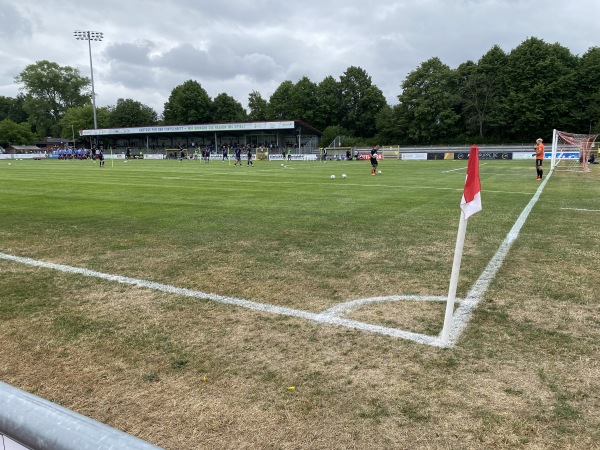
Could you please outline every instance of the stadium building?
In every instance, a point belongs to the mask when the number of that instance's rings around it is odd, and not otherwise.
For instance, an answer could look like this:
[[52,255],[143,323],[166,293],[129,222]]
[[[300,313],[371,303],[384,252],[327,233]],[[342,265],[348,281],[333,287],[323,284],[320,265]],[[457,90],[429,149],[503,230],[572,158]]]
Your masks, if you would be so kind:
[[271,153],[284,152],[302,153],[306,154],[319,152],[319,144],[322,132],[300,120],[291,120],[287,121],[273,121],[205,124],[148,126],[140,127],[95,129],[81,130],[79,134],[88,141],[88,145],[97,144],[106,148],[110,147],[120,153],[129,148],[134,155],[140,152],[147,154],[162,154],[166,157],[183,149],[187,152],[194,152],[197,148],[202,150],[209,148],[213,151],[218,151],[222,146],[249,145],[256,149],[260,148]]

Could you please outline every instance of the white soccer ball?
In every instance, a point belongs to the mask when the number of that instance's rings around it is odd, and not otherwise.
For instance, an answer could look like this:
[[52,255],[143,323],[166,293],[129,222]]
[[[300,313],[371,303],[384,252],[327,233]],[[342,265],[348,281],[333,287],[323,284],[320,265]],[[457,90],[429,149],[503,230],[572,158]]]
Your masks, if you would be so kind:
[[344,179],[348,176],[346,174],[342,174],[342,178]]
[[380,170],[379,169],[378,174],[381,174],[383,172]]
[[11,164],[9,161],[8,165],[10,166]]
[[335,175],[330,175],[332,176],[329,178],[334,179],[336,178]]

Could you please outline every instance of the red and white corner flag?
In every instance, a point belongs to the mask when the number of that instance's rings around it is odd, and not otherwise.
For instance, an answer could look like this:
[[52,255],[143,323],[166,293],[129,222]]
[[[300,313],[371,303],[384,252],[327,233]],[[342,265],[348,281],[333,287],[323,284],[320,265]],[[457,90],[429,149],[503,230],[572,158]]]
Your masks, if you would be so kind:
[[479,173],[479,161],[478,154],[479,150],[476,145],[472,145],[470,151],[468,162],[467,172],[463,195],[460,206],[464,214],[465,220],[469,218],[472,215],[482,210],[481,195],[480,196],[481,187]]
[[481,187],[479,175],[479,161],[478,154],[479,150],[476,145],[472,145],[470,151],[468,162],[466,178],[463,195],[460,205],[462,212],[458,230],[451,276],[450,281],[443,328],[441,334],[441,342],[443,346],[448,346],[450,342],[455,301],[465,237],[468,218],[472,215],[482,210],[481,197]]

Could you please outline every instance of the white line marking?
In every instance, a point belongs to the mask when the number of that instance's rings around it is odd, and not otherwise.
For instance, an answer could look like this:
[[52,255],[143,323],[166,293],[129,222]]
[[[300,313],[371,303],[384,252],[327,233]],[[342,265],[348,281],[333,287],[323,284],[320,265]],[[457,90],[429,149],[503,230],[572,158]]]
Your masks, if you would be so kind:
[[225,304],[233,305],[253,310],[288,316],[296,317],[320,323],[335,325],[407,339],[426,344],[435,345],[438,339],[434,337],[411,332],[342,318],[329,314],[321,314],[242,299],[187,289],[150,281],[115,275],[100,272],[66,265],[39,261],[29,258],[0,253],[0,259],[16,262],[23,264],[101,279],[114,282],[136,286],[173,294],[207,300]]
[[472,312],[481,300],[504,260],[541,193],[552,172],[550,173],[539,186],[534,196],[522,212],[498,250],[468,294],[466,299],[456,299],[458,307],[453,316],[453,321],[448,343],[444,343],[441,338],[441,331],[437,337],[348,319],[339,316],[346,312],[372,303],[388,301],[426,301],[445,302],[448,298],[437,296],[417,296],[411,295],[364,298],[337,305],[322,312],[317,313],[215,294],[187,289],[150,281],[114,275],[77,267],[40,261],[29,258],[0,253],[0,259],[11,261],[23,264],[117,282],[172,294],[208,300],[264,312],[300,318],[318,323],[338,326],[400,338],[438,347],[453,347],[468,323]]
[[464,171],[466,173],[467,166],[466,168],[466,166],[464,167],[442,171],[442,173],[449,173],[457,171]]
[[571,208],[561,208],[561,210],[570,210],[574,211],[591,212],[600,212],[600,210],[589,209]]
[[[466,166],[464,167],[442,171],[442,173],[449,173],[457,171],[464,171],[466,175],[466,171],[467,167]],[[480,167],[485,165],[488,163],[482,163],[484,164],[480,164]]]
[[491,193],[510,194],[514,194],[531,195],[531,192],[513,191],[499,191],[482,189],[481,192],[484,193]]
[[[406,185],[393,185],[380,183],[376,184],[368,183],[355,183],[345,180],[335,185],[348,187],[351,186],[385,188],[389,188],[405,190],[411,189],[420,190],[428,190],[451,191],[462,192],[463,188],[438,187]],[[235,172],[214,172],[210,174],[197,174],[187,177],[180,176],[162,177],[165,180],[178,180],[194,182],[207,179],[214,175],[229,175]],[[281,184],[286,185],[291,184],[298,185],[308,185],[313,186],[315,182],[309,182],[301,183],[296,180],[290,181],[276,180],[268,180],[267,182],[273,184]],[[531,195],[531,192],[507,191],[486,190],[482,189],[482,193],[518,194]],[[265,183],[265,179],[239,179],[235,181],[242,183],[261,184]],[[276,173],[283,169],[267,170],[263,169],[259,171],[262,174],[269,172]],[[327,181],[320,180],[325,184],[332,185],[328,175],[326,175]],[[249,172],[238,172],[238,174],[247,175]],[[171,189],[179,189],[179,186],[175,185]],[[361,176],[355,176],[353,179],[359,178]],[[295,169],[292,167],[285,167],[289,169]]]
[[339,304],[320,313],[325,316],[335,316],[340,315],[350,310],[357,309],[365,305],[381,302],[400,301],[421,301],[446,302],[447,297],[436,296],[398,295],[393,296],[376,297],[353,300],[345,303]]

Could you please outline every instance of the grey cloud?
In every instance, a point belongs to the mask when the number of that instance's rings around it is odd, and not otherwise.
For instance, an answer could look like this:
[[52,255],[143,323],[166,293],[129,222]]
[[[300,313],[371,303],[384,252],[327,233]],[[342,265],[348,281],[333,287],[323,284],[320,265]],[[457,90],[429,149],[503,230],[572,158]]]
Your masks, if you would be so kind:
[[210,46],[207,50],[198,49],[190,44],[181,44],[153,60],[153,64],[164,70],[182,72],[188,75],[203,80],[230,79],[240,75],[244,75],[254,80],[261,81],[272,79],[278,71],[282,70],[270,56],[258,53],[243,54],[229,47],[219,44]]
[[150,54],[154,47],[152,43],[148,41],[140,41],[142,42],[130,43],[118,43],[109,45],[104,52],[104,56],[106,59],[113,60],[132,65],[149,66],[151,63]]
[[12,39],[17,39],[30,36],[34,27],[30,20],[23,15],[12,3],[7,0],[2,0],[0,3],[0,27],[0,37]]
[[106,76],[106,81],[121,85],[130,89],[142,89],[155,87],[157,78],[155,72],[151,67],[130,65],[121,63],[112,64]]

